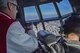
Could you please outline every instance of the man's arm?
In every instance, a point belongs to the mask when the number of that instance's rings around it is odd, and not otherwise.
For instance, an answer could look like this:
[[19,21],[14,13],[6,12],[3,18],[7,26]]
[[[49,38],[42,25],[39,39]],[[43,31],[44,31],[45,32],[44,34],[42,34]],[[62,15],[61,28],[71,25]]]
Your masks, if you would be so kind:
[[[14,49],[14,50],[22,52],[24,52],[24,51],[29,53],[32,52],[38,48],[38,42],[36,38],[32,37],[26,33],[25,32],[24,28],[23,28],[19,22],[16,22],[12,23],[8,30],[7,35],[7,44],[8,48]],[[11,47],[12,47],[13,48],[11,48]]]

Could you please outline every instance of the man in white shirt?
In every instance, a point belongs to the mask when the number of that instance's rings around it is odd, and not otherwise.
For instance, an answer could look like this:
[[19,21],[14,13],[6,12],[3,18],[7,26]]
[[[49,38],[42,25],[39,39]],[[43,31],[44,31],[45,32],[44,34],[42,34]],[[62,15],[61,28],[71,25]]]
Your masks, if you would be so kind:
[[17,4],[16,0],[0,0],[0,53],[31,53],[37,49],[38,47],[38,42],[36,38],[31,36],[32,35],[28,35],[27,32],[26,34],[24,28],[22,27],[19,21],[15,21],[16,17],[17,9]]

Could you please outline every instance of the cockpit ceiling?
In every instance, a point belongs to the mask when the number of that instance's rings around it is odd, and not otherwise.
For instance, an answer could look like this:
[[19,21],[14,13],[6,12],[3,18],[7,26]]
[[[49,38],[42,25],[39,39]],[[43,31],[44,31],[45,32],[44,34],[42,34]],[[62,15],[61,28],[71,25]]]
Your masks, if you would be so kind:
[[47,1],[47,2],[51,0],[20,0],[20,1],[26,3],[24,2],[29,3],[34,2],[32,3],[39,2],[46,2]]
[[51,0],[18,0],[18,3],[23,6],[29,6],[39,4],[51,2]]
[[41,2],[50,1],[48,0],[23,0],[23,2],[29,2],[27,3],[32,2]]

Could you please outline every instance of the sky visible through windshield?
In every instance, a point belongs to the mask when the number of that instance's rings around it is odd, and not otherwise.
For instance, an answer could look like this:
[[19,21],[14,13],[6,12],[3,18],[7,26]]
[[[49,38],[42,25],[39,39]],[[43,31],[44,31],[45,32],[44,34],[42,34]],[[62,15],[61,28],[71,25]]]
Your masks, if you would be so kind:
[[[47,19],[52,18],[53,18],[58,16],[54,6],[53,3],[46,3],[48,4],[43,4],[39,6],[42,14],[43,19],[49,18]],[[39,17],[36,10],[35,6],[31,6],[29,7],[25,7],[24,10],[24,14],[26,22],[28,20],[35,20],[39,19]],[[60,10],[61,15],[64,15],[69,13],[72,12],[72,9],[68,1],[69,0],[63,0],[62,2],[58,3],[57,4]]]

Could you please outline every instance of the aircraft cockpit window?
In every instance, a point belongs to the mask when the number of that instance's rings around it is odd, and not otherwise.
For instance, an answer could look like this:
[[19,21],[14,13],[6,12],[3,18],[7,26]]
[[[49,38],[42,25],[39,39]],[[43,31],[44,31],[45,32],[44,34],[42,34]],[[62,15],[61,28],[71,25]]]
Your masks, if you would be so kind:
[[44,4],[40,5],[41,12],[44,20],[49,19],[58,19],[58,16],[54,6],[53,3],[46,3],[48,4]]
[[68,0],[64,0],[59,3],[56,4],[58,5],[61,15],[63,15],[68,14],[73,12],[72,9],[72,8]]
[[35,6],[32,6],[28,7],[24,7],[24,11],[25,21],[32,21],[39,20],[39,19]]
[[[59,31],[60,31],[60,27],[62,24],[60,23],[62,23],[60,19],[59,21],[59,16],[59,15],[56,8],[57,8],[53,2],[48,2],[50,3],[47,3],[36,5],[31,6],[27,7],[29,6],[24,7],[23,11],[24,9],[24,13],[25,21],[28,22],[26,21],[35,23],[36,21],[36,24],[39,20],[39,23],[35,26],[37,26],[37,30],[35,30],[35,31],[39,30],[37,31],[41,30],[45,29],[44,28],[49,31],[56,34],[57,36]],[[67,18],[70,14],[71,13],[73,12],[72,8],[68,0],[62,0],[61,2],[57,3],[57,5],[59,9],[60,13],[62,17],[60,17],[61,18]],[[61,20],[63,21],[65,20],[63,19]],[[44,22],[45,23],[42,22],[43,20]],[[39,9],[38,10],[38,8],[39,8]],[[68,16],[68,14],[69,14],[69,15]],[[40,20],[40,18],[41,18],[41,19]]]

